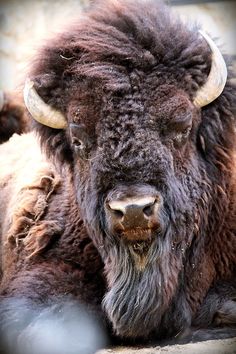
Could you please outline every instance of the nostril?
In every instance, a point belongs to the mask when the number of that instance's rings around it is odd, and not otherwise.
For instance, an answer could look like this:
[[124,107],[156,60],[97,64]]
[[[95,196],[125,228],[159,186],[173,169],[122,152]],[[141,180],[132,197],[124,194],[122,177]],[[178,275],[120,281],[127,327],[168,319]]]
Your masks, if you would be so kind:
[[143,212],[145,216],[149,217],[153,215],[154,211],[155,203],[156,205],[157,201],[156,198],[154,201],[148,204],[143,208]]
[[124,215],[124,213],[123,212],[119,210],[111,209],[112,212],[114,216],[118,219],[122,219]]
[[115,204],[111,202],[110,203],[108,202],[107,201],[106,206],[110,213],[110,215],[112,215],[114,219],[121,220],[124,216],[124,212],[121,210],[115,207],[117,206],[112,204]]
[[148,217],[150,217],[153,213],[153,205],[149,205],[151,206],[148,206],[143,209],[143,213]]

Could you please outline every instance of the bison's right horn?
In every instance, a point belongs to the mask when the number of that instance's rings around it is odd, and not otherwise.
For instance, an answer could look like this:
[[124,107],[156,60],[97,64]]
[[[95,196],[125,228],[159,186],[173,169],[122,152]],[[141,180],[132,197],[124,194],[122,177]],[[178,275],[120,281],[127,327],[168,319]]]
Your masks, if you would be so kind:
[[59,111],[51,107],[43,101],[36,91],[34,87],[34,82],[29,79],[27,79],[25,83],[24,92],[24,98],[25,104],[30,113],[35,120],[42,124],[50,127],[56,129],[65,129],[67,125],[66,119],[63,114]]
[[227,69],[226,64],[222,55],[220,51],[216,45],[210,37],[203,31],[199,31],[204,38],[208,44],[212,52],[212,60],[211,69],[206,82],[197,92],[194,100],[194,104],[198,107],[202,107],[207,105],[215,100],[222,92],[225,86],[227,78]]
[[4,105],[4,95],[3,91],[0,91],[0,111],[1,111]]

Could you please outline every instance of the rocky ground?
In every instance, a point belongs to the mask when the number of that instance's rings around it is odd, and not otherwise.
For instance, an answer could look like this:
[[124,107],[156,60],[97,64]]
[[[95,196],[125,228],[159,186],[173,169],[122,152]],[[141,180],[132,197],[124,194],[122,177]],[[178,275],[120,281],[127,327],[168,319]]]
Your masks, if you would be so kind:
[[130,348],[126,348],[122,347],[100,351],[96,354],[236,354],[236,338],[232,338],[234,339],[218,340],[201,342],[197,343],[193,343],[182,345],[177,345],[161,347],[146,348],[140,349]]

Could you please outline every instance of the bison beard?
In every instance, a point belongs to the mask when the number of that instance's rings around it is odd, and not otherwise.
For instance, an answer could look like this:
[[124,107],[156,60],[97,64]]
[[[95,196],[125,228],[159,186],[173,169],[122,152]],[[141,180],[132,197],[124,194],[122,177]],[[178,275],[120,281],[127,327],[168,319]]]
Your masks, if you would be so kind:
[[[146,337],[160,322],[161,316],[167,305],[163,303],[163,278],[161,274],[160,269],[156,264],[158,258],[146,267],[144,271],[139,271],[135,266],[126,247],[120,246],[118,249],[110,251],[110,260],[107,272],[106,272],[109,283],[109,290],[106,294],[103,301],[103,306],[107,314],[113,325],[115,332],[119,335],[126,337]],[[142,322],[143,328],[139,327]]]
[[[155,242],[149,251],[147,264],[144,270],[139,270],[136,265],[127,246],[121,244],[111,248],[109,258],[106,262],[106,273],[109,286],[109,291],[105,295],[103,302],[103,306],[108,316],[112,323],[116,333],[124,337],[147,337],[160,323],[161,318],[168,305],[169,300],[165,295],[171,296],[176,284],[177,279],[172,279],[171,288],[167,290],[167,284],[164,279],[169,277],[164,271],[163,256],[168,260],[171,251],[166,247],[165,252],[159,250]],[[168,241],[165,246],[169,246]]]
[[[105,294],[102,304],[107,316],[111,322],[115,333],[124,338],[147,338],[152,334],[163,339],[168,336],[178,333],[184,328],[190,325],[190,309],[183,297],[179,296],[182,312],[172,328],[165,329],[165,333],[160,331],[161,323],[164,314],[170,305],[171,300],[178,295],[178,286],[179,276],[183,266],[185,254],[191,243],[193,232],[190,221],[192,216],[184,202],[188,197],[174,178],[167,178],[172,188],[166,195],[167,205],[163,205],[159,212],[160,228],[152,236],[150,241],[144,241],[140,242],[140,248],[135,247],[139,242],[134,240],[130,241],[126,239],[122,235],[109,233],[108,226],[105,220],[103,208],[99,206],[104,204],[99,197],[98,189],[95,184],[97,172],[95,168],[90,174],[95,177],[90,181],[84,181],[83,187],[79,185],[77,197],[81,205],[88,206],[81,209],[81,213],[84,219],[104,262],[104,269],[108,286],[108,290]],[[148,186],[141,186],[129,187],[129,193],[135,194],[142,189],[146,190]],[[147,239],[144,231],[134,231],[132,237],[143,237]],[[113,194],[120,190],[116,187],[112,190]],[[101,165],[98,158],[97,166]],[[87,191],[81,194],[80,190]],[[120,189],[127,189],[122,186]],[[176,211],[174,206],[178,206]]]

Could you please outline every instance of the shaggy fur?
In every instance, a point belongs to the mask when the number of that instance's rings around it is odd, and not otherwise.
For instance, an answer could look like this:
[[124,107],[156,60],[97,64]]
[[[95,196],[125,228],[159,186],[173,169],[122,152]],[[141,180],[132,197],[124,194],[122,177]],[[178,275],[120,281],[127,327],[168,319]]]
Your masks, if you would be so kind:
[[[75,200],[71,178],[65,179],[56,172],[53,165],[48,162],[42,153],[35,135],[31,134],[19,136],[15,135],[0,148],[0,160],[1,168],[0,172],[1,194],[0,219],[1,247],[1,290],[0,301],[1,323],[0,348],[7,347],[7,353],[13,354],[20,353],[29,354],[38,353],[39,344],[35,346],[34,340],[39,338],[33,335],[32,344],[30,340],[32,333],[37,332],[37,326],[42,326],[41,321],[45,317],[46,322],[58,313],[63,312],[61,319],[62,324],[74,322],[73,314],[79,311],[76,305],[89,304],[87,312],[93,314],[93,322],[99,311],[98,306],[101,302],[105,286],[102,272],[103,264],[99,255],[84,227]],[[78,349],[71,353],[91,353],[92,352]],[[75,308],[70,312],[73,316],[68,316],[68,308]],[[69,171],[65,168],[64,173],[69,177]],[[68,337],[66,341],[73,342],[73,338]],[[49,351],[49,353],[57,354],[59,352]],[[65,313],[60,308],[67,309]],[[25,349],[27,345],[29,352]]]
[[15,133],[20,134],[29,131],[29,120],[27,116],[27,112],[22,99],[18,93],[4,93],[4,103],[2,108],[0,112],[0,144],[6,141]]
[[[229,79],[221,96],[204,108],[198,110],[192,103],[197,91],[206,82],[211,64],[211,54],[208,46],[195,27],[189,28],[172,15],[169,9],[155,1],[114,1],[99,2],[73,26],[46,44],[35,60],[30,76],[43,100],[64,113],[69,125],[66,130],[56,130],[33,123],[47,157],[48,169],[53,169],[53,174],[46,172],[40,174],[41,164],[35,158],[37,182],[27,181],[17,190],[5,179],[5,206],[1,213],[2,220],[8,220],[2,230],[4,257],[2,261],[3,274],[1,288],[1,323],[5,332],[16,318],[21,318],[15,339],[24,330],[26,340],[33,337],[30,316],[22,318],[8,300],[15,297],[25,300],[24,308],[33,308],[35,324],[40,309],[59,303],[65,297],[84,304],[91,313],[102,322],[107,321],[109,333],[120,340],[161,340],[173,338],[181,340],[217,338],[236,335],[236,285],[235,281],[236,249],[236,178],[235,88]],[[146,256],[135,254],[126,239],[109,228],[104,205],[109,195],[132,197],[149,190],[150,185],[163,200],[158,212],[160,228],[151,234],[152,240]],[[131,230],[133,240],[141,233]],[[1,178],[10,174],[7,166]],[[31,144],[38,149],[34,135]],[[12,181],[18,176],[12,169]],[[24,203],[16,203],[17,198],[23,198]],[[11,155],[19,156],[14,148]],[[6,218],[6,210],[13,215]]]

